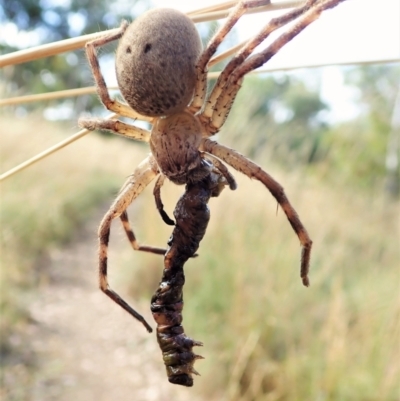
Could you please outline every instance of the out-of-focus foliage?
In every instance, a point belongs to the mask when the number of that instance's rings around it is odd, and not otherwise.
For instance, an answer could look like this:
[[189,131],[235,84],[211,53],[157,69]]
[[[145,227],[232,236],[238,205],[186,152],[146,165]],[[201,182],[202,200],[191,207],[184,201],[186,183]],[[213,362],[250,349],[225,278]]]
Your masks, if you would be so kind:
[[[112,141],[93,135],[80,140],[53,157],[46,159],[2,183],[0,209],[0,358],[0,398],[7,393],[6,375],[11,378],[12,394],[20,392],[24,393],[35,377],[29,373],[33,366],[33,356],[29,347],[24,340],[28,326],[32,321],[28,308],[31,300],[31,291],[40,291],[41,286],[49,281],[49,273],[46,268],[49,254],[76,235],[77,227],[85,223],[90,217],[90,212],[97,208],[99,204],[117,192],[121,171],[129,171],[132,167],[132,160],[142,160],[143,150],[134,146],[129,148],[130,156],[118,158],[110,163],[103,162],[112,154],[117,155],[126,149],[126,142]],[[3,116],[0,120],[0,129],[2,133],[0,155],[3,171],[63,138],[67,129],[59,124],[50,123],[31,113],[28,119],[13,119]],[[11,398],[7,400],[26,400],[31,398]],[[31,135],[33,126],[37,132]]]
[[243,152],[251,157],[256,158],[267,151],[276,160],[290,166],[310,163],[316,161],[321,135],[327,128],[320,115],[329,108],[320,98],[318,91],[308,88],[304,82],[295,76],[276,74],[272,74],[265,78],[255,77],[248,77],[239,94],[222,136],[230,145],[238,147]]
[[[52,42],[117,27],[122,19],[132,20],[137,15],[145,10],[147,2],[142,1],[124,2],[111,2],[103,0],[67,0],[58,2],[47,0],[3,0],[3,6],[0,12],[0,24],[6,35],[0,35],[0,51],[4,54],[29,47]],[[91,85],[93,81],[90,70],[86,62],[83,50],[65,53],[54,56],[4,68],[3,72],[6,84],[5,90],[11,97],[20,94],[33,94],[66,89],[76,88]],[[66,106],[75,108],[75,115],[93,106],[95,98],[85,97],[73,102],[69,100],[62,102]],[[101,54],[109,54],[115,46],[107,46],[101,49]],[[23,107],[27,109],[38,108],[34,103]]]
[[392,136],[400,134],[391,125],[392,115],[394,111],[396,95],[399,89],[400,65],[393,65],[344,68],[345,83],[358,93],[357,105],[360,111],[358,117],[348,121],[327,124],[325,117],[330,108],[321,99],[318,89],[309,86],[295,75],[272,74],[265,78],[249,77],[244,84],[221,136],[223,142],[260,161],[267,159],[280,164],[286,169],[307,168],[308,172],[337,181],[345,181],[370,190],[381,190],[385,187],[389,189],[392,195],[399,195],[393,183],[399,180],[399,165],[389,168],[387,164],[388,151],[399,160],[398,149],[390,148],[399,141],[390,140]]
[[[392,126],[392,117],[395,110],[396,97],[400,89],[400,64],[380,65],[360,67],[356,67],[346,70],[345,77],[347,84],[357,89],[359,93],[357,103],[361,111],[359,117],[354,120],[331,127],[324,138],[324,145],[328,153],[322,165],[324,173],[333,178],[348,181],[373,190],[381,190],[385,187],[391,196],[398,196],[398,186],[391,184],[399,180],[399,143],[397,139],[397,149],[392,147],[396,141],[390,141],[393,136],[399,136],[400,132]],[[397,166],[387,166],[387,154],[394,153],[397,160]]]
[[365,143],[365,149],[374,153],[374,165],[367,166],[371,169],[376,169],[382,171],[382,155],[385,151],[386,156],[385,160],[386,188],[388,192],[391,196],[398,196],[400,189],[400,78],[400,64],[393,64],[391,65],[379,65],[371,67],[360,67],[351,69],[347,75],[347,83],[359,89],[359,97],[360,107],[364,107],[365,111],[362,116],[363,125],[368,134],[369,143]]

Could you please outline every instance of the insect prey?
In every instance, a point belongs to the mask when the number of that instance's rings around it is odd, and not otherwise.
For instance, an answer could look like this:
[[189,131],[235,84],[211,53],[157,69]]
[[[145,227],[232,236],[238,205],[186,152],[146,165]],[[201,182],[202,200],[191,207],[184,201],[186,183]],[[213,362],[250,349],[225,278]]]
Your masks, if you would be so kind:
[[[166,252],[164,259],[164,269],[162,279],[158,288],[151,301],[151,309],[154,318],[157,323],[157,337],[163,356],[168,378],[171,383],[189,386],[193,385],[192,374],[199,374],[193,367],[194,362],[202,357],[193,353],[192,347],[204,345],[186,336],[181,324],[182,320],[183,297],[182,290],[185,280],[183,266],[189,258],[194,256],[205,233],[210,217],[210,213],[207,204],[210,197],[219,195],[227,181],[218,171],[214,171],[201,180],[187,184],[184,193],[179,200],[174,211],[174,216],[176,220],[175,227],[168,243],[169,247]],[[231,176],[231,189],[237,188]]]

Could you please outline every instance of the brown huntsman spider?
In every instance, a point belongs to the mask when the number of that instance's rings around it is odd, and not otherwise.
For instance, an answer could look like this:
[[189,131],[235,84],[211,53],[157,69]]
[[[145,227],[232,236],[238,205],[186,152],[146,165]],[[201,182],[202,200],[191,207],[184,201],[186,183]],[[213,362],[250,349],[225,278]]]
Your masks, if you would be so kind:
[[[302,248],[300,274],[304,285],[309,286],[308,272],[312,241],[287,197],[281,185],[259,166],[236,151],[209,139],[220,130],[228,116],[232,105],[246,74],[265,64],[286,44],[321,15],[324,10],[334,7],[344,0],[308,0],[301,6],[270,20],[263,29],[234,55],[223,70],[213,88],[207,94],[207,66],[222,41],[242,15],[249,9],[263,5],[265,1],[250,0],[239,2],[232,10],[225,22],[211,39],[204,51],[194,24],[189,18],[180,12],[170,9],[155,9],[146,13],[130,24],[124,21],[116,33],[101,37],[86,44],[86,51],[100,98],[105,107],[121,116],[148,121],[152,126],[151,132],[116,119],[80,119],[79,126],[92,130],[108,130],[125,137],[150,143],[151,154],[143,160],[124,184],[119,194],[103,218],[99,230],[99,270],[101,290],[142,323],[150,333],[151,328],[141,315],[132,308],[115,292],[109,287],[107,279],[107,253],[111,222],[120,217],[133,249],[162,254],[166,253],[164,249],[139,245],[129,225],[126,209],[157,176],[155,191],[156,204],[164,219],[168,223],[160,197],[160,189],[165,178],[178,185],[194,183],[203,180],[214,171],[235,189],[225,163],[248,176],[261,182],[271,193],[283,210],[299,239]],[[120,38],[116,56],[116,71],[119,88],[126,103],[111,99],[100,68],[96,51],[97,48]],[[253,54],[254,49],[274,31],[295,20],[291,27],[263,50]]]

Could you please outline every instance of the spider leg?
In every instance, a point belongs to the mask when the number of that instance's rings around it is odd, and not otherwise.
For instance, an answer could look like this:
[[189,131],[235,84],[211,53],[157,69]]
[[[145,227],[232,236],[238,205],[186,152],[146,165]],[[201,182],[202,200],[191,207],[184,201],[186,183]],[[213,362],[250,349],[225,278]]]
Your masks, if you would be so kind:
[[319,2],[314,2],[310,0],[305,4],[309,7],[294,25],[290,29],[275,40],[265,49],[249,57],[235,68],[228,78],[226,83],[214,104],[211,119],[209,119],[209,126],[207,127],[210,136],[219,131],[226,119],[229,113],[235,98],[241,86],[244,76],[251,71],[261,66],[271,59],[281,48],[289,42],[320,16],[323,11],[336,6],[346,0],[327,0]]
[[150,132],[144,129],[127,124],[121,121],[117,120],[108,119],[108,120],[93,118],[88,119],[86,118],[79,118],[78,124],[81,128],[85,128],[89,130],[94,130],[96,129],[112,131],[114,133],[126,137],[140,141],[149,142],[150,138]]
[[166,251],[166,249],[162,248],[145,245],[140,245],[136,239],[136,237],[130,225],[127,212],[126,213],[126,209],[120,216],[121,221],[124,229],[131,244],[133,249],[138,251],[142,251],[156,254],[161,255],[165,255]]
[[93,40],[86,43],[85,47],[88,60],[91,67],[97,89],[97,92],[101,101],[107,109],[125,117],[126,117],[148,121],[152,121],[152,118],[143,116],[132,109],[127,105],[115,100],[111,99],[103,76],[101,71],[97,54],[96,47],[99,47],[121,38],[129,25],[127,21],[123,21],[118,32],[114,34],[109,34]]
[[238,66],[242,64],[258,45],[262,43],[271,33],[290,22],[301,15],[317,2],[317,0],[308,0],[303,6],[296,8],[289,12],[279,17],[271,19],[269,23],[253,38],[247,42],[233,58],[229,62],[225,67],[219,76],[215,85],[206,100],[204,109],[201,113],[201,119],[204,121],[211,120],[214,108],[219,96],[227,83],[231,74]]
[[196,64],[196,85],[194,95],[191,104],[189,105],[189,109],[193,114],[200,110],[203,105],[207,89],[207,65],[211,58],[215,53],[218,47],[239,19],[246,11],[247,9],[261,6],[269,3],[269,1],[261,0],[253,0],[251,1],[240,1],[232,10],[228,16],[226,21],[211,39]]
[[164,174],[160,174],[156,182],[153,192],[157,209],[159,212],[164,222],[168,225],[175,225],[175,223],[168,215],[164,210],[164,206],[161,199],[161,188],[164,182],[165,178]]
[[287,198],[282,186],[277,182],[259,166],[234,150],[226,147],[208,139],[203,139],[202,147],[205,151],[210,153],[221,159],[231,166],[249,177],[259,180],[271,193],[280,205],[287,217],[292,227],[299,239],[302,247],[301,258],[301,268],[300,275],[305,286],[309,286],[309,280],[308,275],[309,269],[309,265],[312,242],[305,228],[301,222],[299,217]]
[[158,169],[152,156],[148,156],[137,168],[124,185],[120,193],[103,218],[99,228],[99,282],[100,288],[103,292],[144,325],[149,332],[153,332],[151,328],[144,318],[128,304],[114,291],[110,288],[107,280],[108,248],[111,224],[114,219],[121,216],[132,202],[155,177],[158,173]]

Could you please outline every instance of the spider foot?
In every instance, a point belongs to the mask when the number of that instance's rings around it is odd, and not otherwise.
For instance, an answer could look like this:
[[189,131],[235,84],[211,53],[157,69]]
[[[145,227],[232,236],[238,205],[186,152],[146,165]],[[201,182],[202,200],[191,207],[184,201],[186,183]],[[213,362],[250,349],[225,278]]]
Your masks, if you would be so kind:
[[92,119],[86,118],[79,118],[78,122],[78,126],[81,128],[83,128],[92,131],[96,129],[98,127],[100,120],[95,118],[90,118]]

